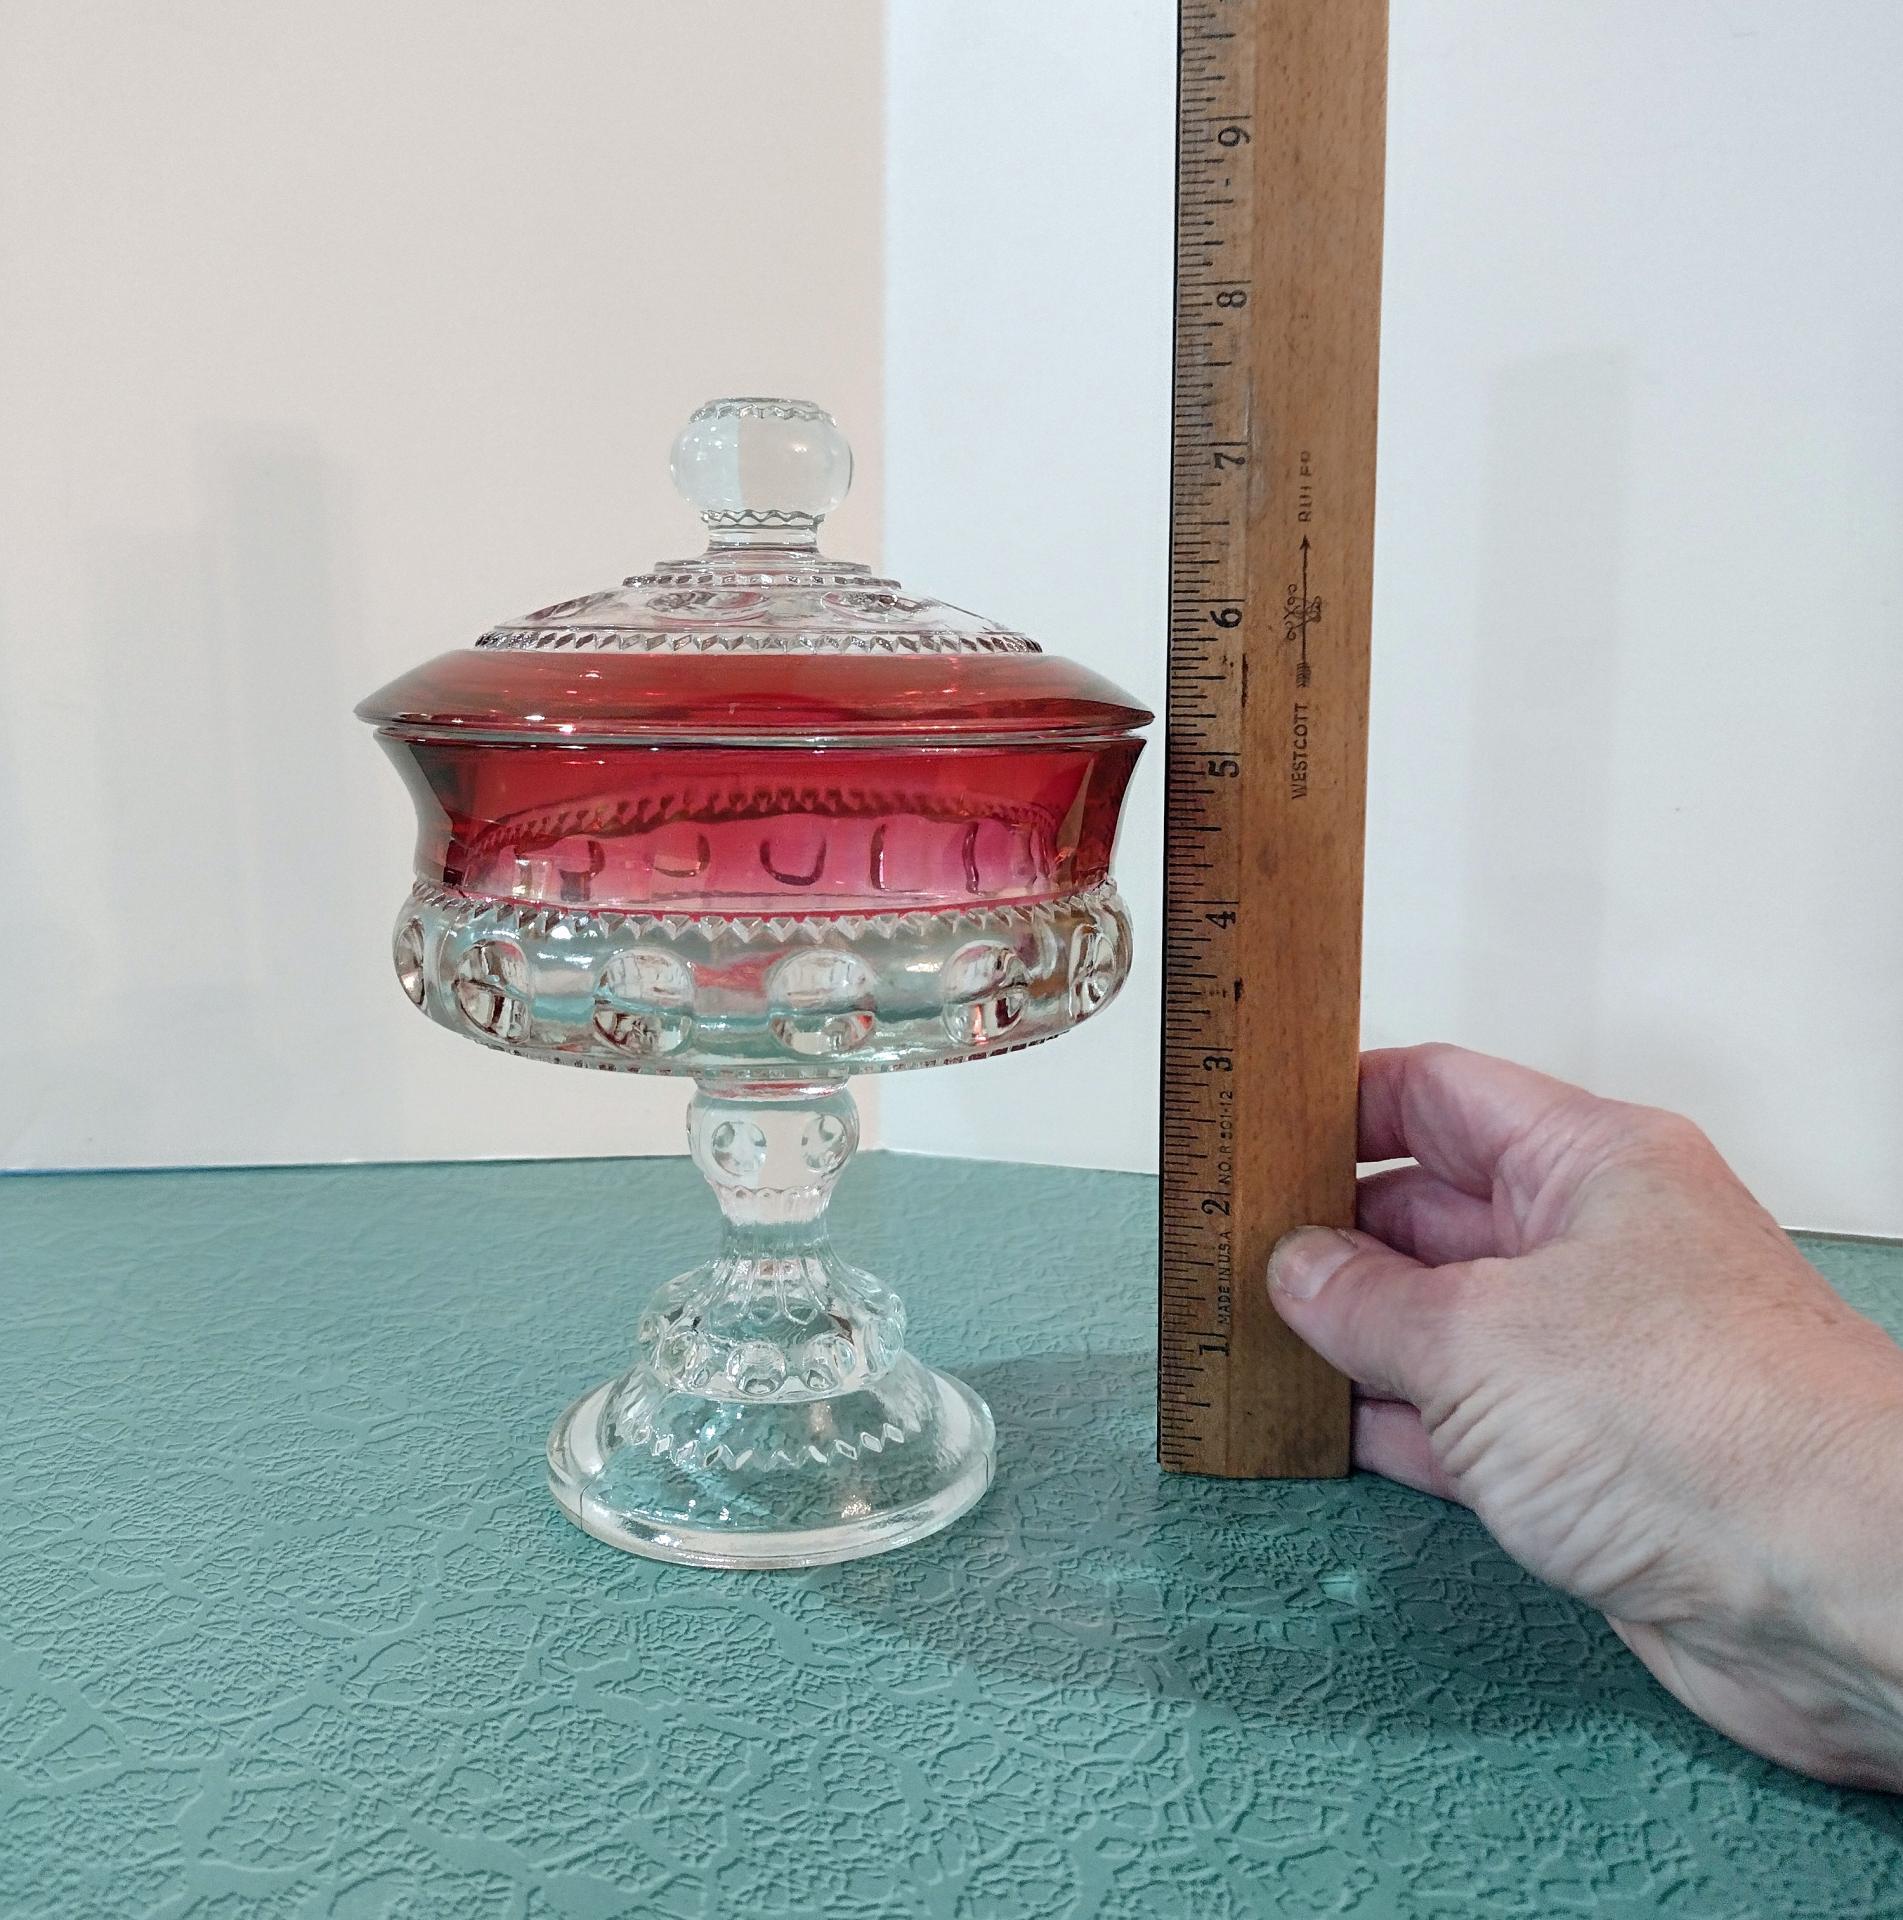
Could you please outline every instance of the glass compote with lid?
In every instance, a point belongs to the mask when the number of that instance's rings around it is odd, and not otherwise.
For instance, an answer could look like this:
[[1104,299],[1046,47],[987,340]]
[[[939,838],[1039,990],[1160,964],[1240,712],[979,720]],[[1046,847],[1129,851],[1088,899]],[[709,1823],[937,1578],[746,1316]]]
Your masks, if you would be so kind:
[[707,551],[501,626],[397,679],[359,706],[408,785],[419,816],[415,882],[394,932],[395,972],[412,1002],[451,1031],[531,1060],[694,1078],[688,1144],[726,1219],[717,1256],[659,1287],[640,1316],[632,1365],[563,1413],[548,1442],[550,1485],[563,1511],[602,1541],[661,1559],[728,1567],[808,1566],[894,1548],[946,1526],[981,1496],[992,1477],[993,1421],[975,1393],[910,1354],[899,1297],[832,1249],[826,1202],[859,1136],[850,1075],[979,1059],[1057,1036],[1108,1003],[1130,966],[1130,922],[1109,874],[1119,810],[1149,714],[1107,682],[1014,632],[818,552],[817,528],[848,488],[852,456],[830,415],[809,403],[742,397],[702,406],[674,443],[673,474],[709,530]]

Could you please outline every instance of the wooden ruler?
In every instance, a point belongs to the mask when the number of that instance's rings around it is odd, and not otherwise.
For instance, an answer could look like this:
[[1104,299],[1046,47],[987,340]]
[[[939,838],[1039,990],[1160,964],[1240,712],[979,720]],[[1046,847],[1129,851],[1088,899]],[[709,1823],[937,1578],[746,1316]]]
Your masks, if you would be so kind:
[[1287,1334],[1265,1295],[1265,1262],[1277,1237],[1299,1223],[1352,1224],[1386,80],[1386,0],[1182,0],[1166,846],[1159,1458],[1168,1469],[1239,1477],[1343,1475],[1349,1466],[1349,1385]]

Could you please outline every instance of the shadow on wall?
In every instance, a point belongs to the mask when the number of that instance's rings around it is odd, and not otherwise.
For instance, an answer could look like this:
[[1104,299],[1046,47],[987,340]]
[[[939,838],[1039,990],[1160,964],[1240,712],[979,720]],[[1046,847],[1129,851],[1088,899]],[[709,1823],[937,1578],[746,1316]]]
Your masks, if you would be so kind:
[[[119,1142],[144,1150],[187,1128],[205,1159],[242,1155],[250,1107],[276,1087],[280,1098],[324,1051],[326,952],[335,905],[349,897],[353,769],[341,750],[355,693],[342,639],[350,541],[340,472],[307,434],[233,425],[207,430],[201,442],[196,522],[176,531],[106,529],[95,535],[83,656],[97,676],[78,709],[91,723],[98,786],[90,797],[76,796],[76,838],[97,850],[84,879],[91,894],[114,902],[122,936],[104,943],[59,1025],[56,1055],[24,1063],[25,1083],[37,1087],[77,1057],[89,1063],[93,1099],[111,1085],[108,1159]],[[347,1070],[335,1048],[326,1073]]]
[[1630,495],[1631,370],[1624,350],[1606,349],[1544,357],[1501,369],[1490,399],[1475,653],[1476,687],[1466,869],[1468,948],[1461,998],[1462,1029],[1479,1045],[1510,1055],[1540,1051],[1589,1080],[1600,1063],[1619,678],[1624,631],[1621,590]]

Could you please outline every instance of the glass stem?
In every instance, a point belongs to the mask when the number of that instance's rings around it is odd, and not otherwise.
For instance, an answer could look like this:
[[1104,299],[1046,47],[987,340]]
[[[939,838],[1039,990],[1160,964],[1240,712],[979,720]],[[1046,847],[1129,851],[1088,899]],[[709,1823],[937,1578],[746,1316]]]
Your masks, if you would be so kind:
[[890,1288],[842,1261],[832,1247],[825,1214],[832,1190],[858,1139],[857,1111],[845,1086],[701,1082],[689,1108],[689,1149],[720,1203],[726,1225],[718,1257],[663,1287],[643,1316],[640,1335],[648,1364],[672,1387],[721,1399],[780,1401],[825,1398],[864,1385],[888,1369],[903,1347],[903,1308]]

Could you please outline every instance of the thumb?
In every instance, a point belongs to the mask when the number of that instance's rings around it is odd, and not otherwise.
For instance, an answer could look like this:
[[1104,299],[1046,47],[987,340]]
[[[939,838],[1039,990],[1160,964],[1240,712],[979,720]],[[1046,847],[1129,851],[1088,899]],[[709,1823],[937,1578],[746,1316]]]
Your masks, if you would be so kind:
[[1366,1234],[1333,1228],[1305,1227],[1286,1235],[1273,1249],[1268,1267],[1271,1301],[1290,1328],[1321,1356],[1372,1393],[1419,1403],[1432,1393],[1425,1376],[1446,1306],[1448,1268],[1430,1269]]

